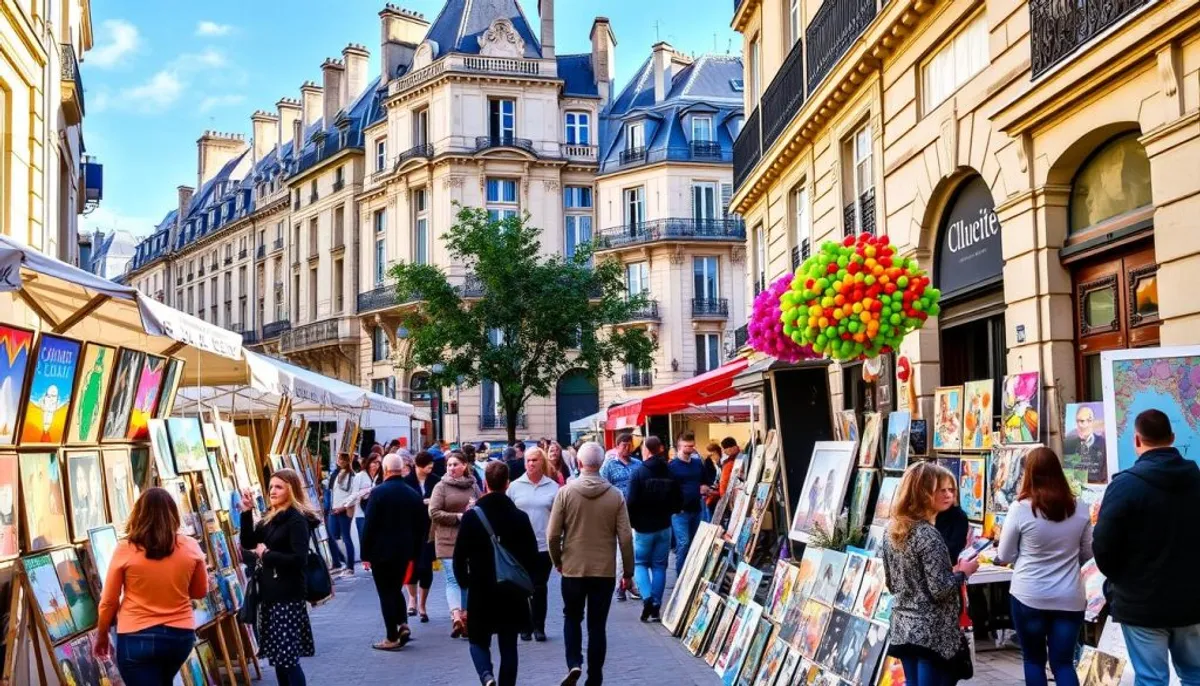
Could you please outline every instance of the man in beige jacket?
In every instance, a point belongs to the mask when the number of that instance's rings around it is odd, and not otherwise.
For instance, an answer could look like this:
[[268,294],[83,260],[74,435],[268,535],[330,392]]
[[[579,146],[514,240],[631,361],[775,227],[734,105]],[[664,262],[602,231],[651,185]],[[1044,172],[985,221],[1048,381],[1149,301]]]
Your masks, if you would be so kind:
[[562,592],[564,603],[564,627],[568,672],[561,686],[575,686],[582,675],[582,626],[586,607],[588,639],[588,685],[602,685],[606,648],[606,623],[616,583],[616,549],[619,543],[623,567],[620,588],[629,588],[633,574],[633,554],[632,533],[623,495],[598,474],[604,460],[604,450],[597,442],[587,442],[577,451],[581,475],[558,491],[554,501],[547,530],[547,541],[551,560],[562,576]]

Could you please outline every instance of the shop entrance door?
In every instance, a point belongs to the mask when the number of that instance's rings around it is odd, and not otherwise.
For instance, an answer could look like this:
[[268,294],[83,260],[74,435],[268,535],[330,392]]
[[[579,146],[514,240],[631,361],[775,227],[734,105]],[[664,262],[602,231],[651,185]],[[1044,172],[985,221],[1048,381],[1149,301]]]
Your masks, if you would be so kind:
[[[1007,370],[1007,352],[1005,340],[1002,292],[997,291],[989,295],[946,308],[940,331],[940,385],[950,386],[959,385],[969,381],[992,379],[993,417],[998,415],[999,390]],[[1030,367],[1037,363],[1031,359]]]

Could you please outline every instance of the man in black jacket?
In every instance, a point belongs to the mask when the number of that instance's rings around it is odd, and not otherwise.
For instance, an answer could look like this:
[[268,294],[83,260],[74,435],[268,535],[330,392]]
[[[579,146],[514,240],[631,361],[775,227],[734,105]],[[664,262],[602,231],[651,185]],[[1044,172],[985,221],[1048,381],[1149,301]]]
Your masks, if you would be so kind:
[[401,649],[410,639],[411,634],[407,624],[407,611],[403,588],[412,563],[419,559],[422,546],[428,537],[429,517],[421,496],[406,483],[401,475],[403,464],[399,455],[392,454],[383,459],[384,482],[371,491],[361,543],[364,567],[371,571],[379,598],[387,635],[385,640],[373,645],[375,649],[392,651]]
[[1107,578],[1105,591],[1113,619],[1121,624],[1129,655],[1139,684],[1168,684],[1168,653],[1183,684],[1200,684],[1200,596],[1195,582],[1200,564],[1200,532],[1195,523],[1200,520],[1200,470],[1194,462],[1185,459],[1173,445],[1175,439],[1169,418],[1160,410],[1144,410],[1136,419],[1134,443],[1138,458],[1133,466],[1115,475],[1104,496],[1092,543],[1098,568]]
[[671,541],[672,516],[681,510],[683,500],[679,482],[671,477],[662,441],[657,436],[648,436],[643,444],[643,461],[629,479],[627,508],[634,535],[635,582],[643,599],[642,621],[657,621],[663,600]]

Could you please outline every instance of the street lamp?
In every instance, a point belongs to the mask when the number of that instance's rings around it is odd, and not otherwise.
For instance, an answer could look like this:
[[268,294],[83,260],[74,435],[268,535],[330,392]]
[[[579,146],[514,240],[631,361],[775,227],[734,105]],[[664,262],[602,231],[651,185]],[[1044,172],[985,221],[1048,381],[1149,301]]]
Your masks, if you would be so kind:
[[396,328],[396,335],[397,339],[407,339],[409,336],[409,331],[406,326],[401,325]]

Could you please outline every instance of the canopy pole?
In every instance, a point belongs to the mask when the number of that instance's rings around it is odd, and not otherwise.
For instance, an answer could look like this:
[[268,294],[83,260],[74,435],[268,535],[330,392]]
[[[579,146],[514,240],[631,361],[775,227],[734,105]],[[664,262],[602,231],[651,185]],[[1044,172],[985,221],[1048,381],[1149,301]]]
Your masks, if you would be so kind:
[[29,295],[23,287],[16,291],[17,296],[32,310],[39,316],[39,318],[53,330],[58,326],[58,321],[34,299]]
[[53,326],[52,332],[56,334],[65,333],[75,325],[90,315],[97,309],[110,299],[110,296],[103,294],[98,294],[82,307],[77,310],[63,321]]

